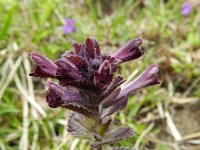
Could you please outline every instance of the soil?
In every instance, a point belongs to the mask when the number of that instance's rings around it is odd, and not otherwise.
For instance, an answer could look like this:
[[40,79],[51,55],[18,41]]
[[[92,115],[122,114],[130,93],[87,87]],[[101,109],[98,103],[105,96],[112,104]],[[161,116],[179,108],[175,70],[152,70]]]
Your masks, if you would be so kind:
[[[185,105],[180,105],[170,107],[172,108],[170,113],[173,120],[178,130],[182,137],[188,135],[200,132],[200,105],[199,103],[197,104],[189,105],[191,104]],[[160,129],[160,133],[157,135],[157,139],[158,139],[165,142],[171,142],[175,143],[173,136],[170,133],[168,127],[167,129],[166,121],[164,120],[160,122],[157,127],[158,128]],[[178,144],[178,145],[181,150],[200,150],[200,145],[190,144],[186,141],[184,142]],[[200,138],[200,137],[198,138],[199,140]],[[195,139],[190,139],[193,140]]]

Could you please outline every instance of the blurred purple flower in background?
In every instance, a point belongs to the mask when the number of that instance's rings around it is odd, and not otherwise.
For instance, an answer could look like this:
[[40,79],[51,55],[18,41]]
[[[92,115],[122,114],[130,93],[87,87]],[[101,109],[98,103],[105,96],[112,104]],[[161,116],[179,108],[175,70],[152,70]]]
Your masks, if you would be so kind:
[[186,1],[186,3],[185,1],[182,5],[182,15],[184,16],[188,16],[191,12],[192,8],[192,4],[191,3]]
[[65,18],[65,25],[63,26],[63,30],[64,34],[70,34],[72,32],[76,32],[75,21],[72,19],[67,18],[66,20]]

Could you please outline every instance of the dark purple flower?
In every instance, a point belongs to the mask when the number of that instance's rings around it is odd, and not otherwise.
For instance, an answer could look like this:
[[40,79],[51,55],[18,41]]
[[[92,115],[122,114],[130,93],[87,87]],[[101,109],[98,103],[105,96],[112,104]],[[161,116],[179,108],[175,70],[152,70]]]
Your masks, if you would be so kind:
[[63,30],[64,34],[68,34],[72,32],[76,32],[75,21],[72,19],[67,18],[66,20],[65,18],[65,25],[63,26]]
[[120,75],[116,75],[119,64],[128,61],[138,58],[143,54],[139,47],[142,43],[141,39],[132,40],[120,48],[117,52],[112,55],[104,54],[100,54],[100,48],[96,39],[94,38],[87,38],[84,44],[79,44],[73,40],[72,44],[74,51],[64,53],[55,63],[40,54],[35,53],[31,53],[32,60],[36,63],[36,67],[30,75],[37,77],[49,77],[56,78],[59,82],[59,84],[49,82],[45,85],[46,89],[46,99],[49,106],[53,108],[60,107],[72,110],[73,112],[70,117],[68,123],[68,132],[75,136],[93,139],[97,141],[91,146],[96,147],[100,147],[104,144],[110,144],[122,139],[133,136],[134,132],[133,130],[122,125],[117,125],[117,129],[112,130],[113,123],[111,115],[125,108],[127,104],[129,94],[133,93],[134,91],[144,87],[160,84],[157,77],[158,70],[158,66],[155,64],[149,66],[138,78],[126,85],[121,87],[121,85],[125,80]]
[[192,4],[191,3],[186,1],[186,3],[185,1],[182,5],[182,14],[183,16],[187,16],[191,13],[192,9]]
[[37,53],[34,52],[30,54],[30,56],[32,59],[36,64],[36,66],[34,70],[30,73],[30,76],[39,77],[45,77],[43,78],[51,77],[55,77],[57,70],[57,65],[52,62],[52,61],[45,57]]
[[88,101],[78,92],[72,89],[67,88],[56,84],[51,82],[47,82],[45,86],[47,92],[46,93],[46,97],[47,103],[48,103],[50,107],[54,108],[58,107],[62,107],[68,109],[70,109],[79,113],[83,114],[87,116],[91,113],[93,116],[95,112],[89,109],[89,108],[91,105],[89,101]]
[[143,53],[139,48],[139,47],[142,43],[142,39],[136,39],[128,42],[123,46],[115,53],[111,56],[113,57],[120,60],[122,62],[130,61],[131,60],[136,59],[143,55],[144,51]]
[[144,71],[134,80],[128,84],[122,87],[121,90],[121,91],[118,97],[119,98],[129,95],[129,94],[134,92],[139,89],[149,86],[151,86],[161,83],[158,80],[158,74],[157,76],[159,69],[157,64],[153,64],[149,66],[148,67],[145,71]]

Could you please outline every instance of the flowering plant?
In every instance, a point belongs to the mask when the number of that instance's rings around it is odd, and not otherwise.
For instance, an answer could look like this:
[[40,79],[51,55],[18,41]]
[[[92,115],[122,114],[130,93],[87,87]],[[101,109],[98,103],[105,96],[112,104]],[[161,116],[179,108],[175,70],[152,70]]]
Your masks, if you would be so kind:
[[103,144],[111,144],[122,139],[128,138],[134,135],[134,131],[130,128],[118,123],[111,118],[111,115],[125,108],[130,94],[141,88],[158,84],[159,82],[157,76],[158,70],[158,66],[155,64],[150,65],[142,74],[125,86],[121,86],[125,80],[121,76],[116,74],[118,68],[120,64],[138,58],[144,54],[139,47],[142,42],[141,38],[130,41],[120,48],[118,51],[111,55],[105,54],[101,54],[99,44],[95,38],[87,38],[84,44],[79,44],[74,41],[72,42],[75,52],[65,52],[55,63],[47,58],[39,54],[34,52],[30,55],[32,59],[36,64],[35,68],[29,75],[36,77],[48,78],[48,77],[57,79],[60,83],[58,84],[51,82],[46,83],[46,99],[49,106],[53,108],[60,107],[72,110],[71,114],[68,121],[68,132],[77,137],[91,139],[93,140],[91,147],[101,149]]

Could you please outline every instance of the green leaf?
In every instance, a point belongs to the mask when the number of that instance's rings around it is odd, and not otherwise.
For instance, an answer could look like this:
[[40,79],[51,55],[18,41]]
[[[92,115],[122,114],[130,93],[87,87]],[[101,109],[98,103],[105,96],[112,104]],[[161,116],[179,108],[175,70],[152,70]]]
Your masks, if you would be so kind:
[[5,22],[4,22],[0,31],[0,40],[1,40],[5,39],[8,34],[10,26],[11,26],[13,15],[14,12],[16,7],[12,7],[8,12],[6,12]]

